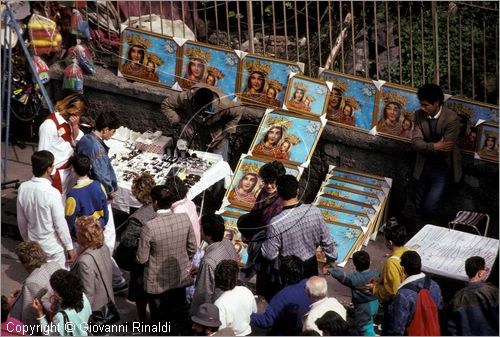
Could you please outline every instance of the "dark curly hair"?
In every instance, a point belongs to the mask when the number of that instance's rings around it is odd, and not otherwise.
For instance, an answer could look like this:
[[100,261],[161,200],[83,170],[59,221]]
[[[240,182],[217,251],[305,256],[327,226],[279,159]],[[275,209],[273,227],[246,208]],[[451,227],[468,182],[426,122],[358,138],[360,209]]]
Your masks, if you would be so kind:
[[286,171],[284,165],[280,162],[276,160],[275,161],[267,163],[261,167],[259,171],[259,175],[265,184],[270,183],[276,182],[279,177],[285,175]]
[[50,278],[50,285],[61,298],[62,299],[61,308],[64,309],[73,309],[79,313],[83,308],[83,287],[81,282],[79,278],[68,271],[63,269],[58,269],[60,270],[55,271]]
[[233,260],[222,260],[217,266],[214,273],[215,282],[215,286],[223,291],[231,290],[235,288],[238,276],[239,270],[237,262]]
[[304,278],[303,276],[304,270],[303,265],[303,261],[298,257],[294,255],[286,256],[281,259],[281,276],[283,284],[289,285],[294,284],[300,281]]
[[148,205],[152,203],[151,192],[152,188],[157,185],[154,179],[149,173],[145,172],[140,175],[135,177],[132,183],[132,193],[140,203],[144,205]]
[[357,336],[358,334],[356,330],[352,325],[347,323],[337,312],[333,311],[327,311],[322,317],[318,318],[315,322],[319,330],[323,331],[323,335],[334,336]]

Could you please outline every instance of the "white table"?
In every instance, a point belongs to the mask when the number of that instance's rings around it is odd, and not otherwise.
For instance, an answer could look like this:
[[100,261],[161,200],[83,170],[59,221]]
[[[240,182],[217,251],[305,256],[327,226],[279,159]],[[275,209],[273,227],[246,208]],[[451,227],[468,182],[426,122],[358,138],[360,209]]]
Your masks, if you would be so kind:
[[422,267],[423,271],[458,280],[468,281],[468,278],[465,272],[465,262],[467,258],[474,256],[480,256],[484,258],[487,266],[491,268],[497,256],[499,247],[499,240],[476,235],[433,225],[426,225],[413,237],[407,242],[406,246],[418,252],[422,259]]
[[[203,173],[199,181],[188,190],[187,198],[191,200],[214,184],[223,179],[226,188],[230,185],[232,171],[228,163],[222,160],[222,156],[215,154],[192,150],[188,150],[190,154],[194,152],[199,158],[203,158],[207,157],[211,161],[216,161],[216,163]],[[128,213],[130,207],[140,208],[142,205],[133,195],[131,191],[131,182],[118,181],[118,190],[113,201],[113,207]],[[116,139],[111,139],[106,142],[110,148],[109,157],[124,150],[124,142]]]

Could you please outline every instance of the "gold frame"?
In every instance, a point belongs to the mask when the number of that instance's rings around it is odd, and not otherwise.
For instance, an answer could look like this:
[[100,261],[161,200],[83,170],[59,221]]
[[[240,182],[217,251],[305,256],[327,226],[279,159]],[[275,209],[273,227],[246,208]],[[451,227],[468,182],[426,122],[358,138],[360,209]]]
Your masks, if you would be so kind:
[[261,133],[264,127],[266,119],[272,114],[276,114],[294,118],[299,118],[317,122],[319,122],[321,126],[319,131],[311,148],[305,162],[310,161],[314,153],[314,151],[318,143],[325,126],[323,125],[318,117],[307,115],[298,115],[282,109],[278,109],[265,113],[262,117],[261,122],[248,151],[249,154],[255,157],[264,158],[268,158],[274,160],[278,160],[284,164],[288,164],[292,166],[299,166],[304,163],[296,162],[290,160],[273,158],[262,155],[253,155],[253,150],[256,145],[257,140]]
[[[274,106],[251,100],[241,96],[244,85],[242,85],[243,77],[243,71],[246,58],[254,58],[271,62],[283,64],[292,66],[296,66],[300,69],[296,62],[269,57],[256,54],[249,53],[241,60],[239,60],[236,92],[235,93],[240,100],[248,104],[266,108],[281,108],[281,106]],[[284,96],[286,99],[286,90]],[[288,78],[286,84],[288,86]]]
[[480,158],[478,159],[480,160],[499,164],[499,159],[496,160],[488,158],[482,158],[479,154],[479,150],[480,152],[482,145],[483,147],[482,140],[484,131],[484,127],[491,127],[496,128],[497,135],[497,139],[496,143],[497,147],[497,151],[498,151],[500,146],[499,139],[500,136],[499,131],[499,125],[495,123],[489,122],[484,122],[486,123],[482,123],[478,126],[479,132],[478,136],[478,140],[476,143],[476,152]]
[[[356,240],[354,244],[351,248],[346,255],[345,259],[341,261],[336,261],[337,265],[339,263],[346,262],[351,258],[353,253],[357,251],[361,246],[366,235],[363,231],[361,227],[349,224],[339,223],[337,222],[325,221],[326,224],[329,224],[338,226],[347,227],[355,229],[360,229],[361,233]],[[326,263],[326,259],[321,259],[318,255],[318,250],[316,253],[317,261],[322,263]]]
[[[291,78],[289,78],[285,95],[283,105],[286,105],[287,109],[285,110],[292,112],[303,115],[307,115],[311,116],[320,117],[326,113],[327,106],[329,101],[330,91],[325,81],[314,78],[309,77],[302,75],[296,75]],[[301,80],[317,84],[324,85],[327,90],[324,101],[322,110],[320,114],[316,114],[298,109],[291,108],[286,104],[288,101],[288,97],[291,91],[290,87],[293,87],[293,82],[297,79],[301,79]]]
[[[167,40],[174,41],[172,36],[158,34],[153,32],[145,31],[130,27],[128,27],[120,33],[120,44],[119,55],[120,61],[118,65],[118,71],[122,74],[123,78],[132,80],[141,83],[150,84],[158,87],[167,88],[171,88],[172,86],[153,81],[146,79],[125,74],[123,74],[122,69],[123,65],[122,61],[123,49],[125,44],[123,40],[125,36],[124,32],[128,30],[136,33],[141,34],[149,35]],[[175,55],[176,59],[175,74],[172,75],[177,79],[173,82],[175,83],[179,77],[178,73],[179,61],[179,55],[181,52],[181,47],[177,46],[177,49]]]
[[[373,121],[374,125],[371,127],[375,127],[378,123],[381,98],[381,93],[385,87],[407,91],[413,93],[417,93],[418,89],[407,87],[401,85],[390,83],[386,83],[380,88],[382,89],[377,91],[377,98],[374,112]],[[383,137],[397,140],[402,141],[407,143],[411,143],[411,137],[410,139],[382,132],[377,130],[377,134]],[[412,132],[415,128],[415,121],[413,121],[413,127]]]
[[[352,80],[358,81],[373,85],[373,82],[364,78],[355,76],[349,74],[345,74],[330,70],[324,70],[320,76],[325,73],[337,76],[346,78]],[[370,130],[366,130],[355,126],[352,126],[330,120],[328,120],[328,124],[338,126],[349,129],[366,133],[369,133]],[[375,120],[374,118],[375,109],[378,105],[379,95],[378,89],[375,94],[375,98],[372,113],[372,123],[371,128],[373,128]],[[328,79],[323,79],[324,81],[328,81]],[[324,112],[327,113],[327,111]]]
[[[233,188],[233,183],[234,179],[237,175],[241,168],[242,163],[246,160],[253,160],[262,162],[265,164],[274,161],[273,159],[265,158],[258,156],[253,156],[249,155],[244,158],[239,160],[236,168],[231,178],[231,182],[229,186],[226,190],[226,192],[223,198],[228,200],[232,206],[244,210],[251,210],[253,206],[250,207],[243,203],[236,200],[229,199],[229,195]],[[294,169],[298,171],[297,181],[299,181],[302,175],[303,171],[297,166],[286,163],[282,164],[286,167],[284,168]]]
[[[216,50],[230,53],[235,55],[237,61],[237,65],[235,81],[234,92],[225,93],[229,95],[234,95],[237,91],[237,87],[240,68],[241,66],[241,62],[233,49],[217,46],[196,41],[188,40],[179,48],[179,52],[177,62],[177,71],[178,77],[177,75],[178,80],[183,79],[182,74],[183,76],[183,69],[185,65],[184,62],[184,52],[187,45],[198,47],[208,48],[212,50]],[[183,91],[189,90],[190,89],[185,89],[179,84]],[[209,62],[207,62],[207,66],[211,66]],[[198,82],[200,83],[207,84],[204,82]],[[224,92],[221,88],[218,89]]]

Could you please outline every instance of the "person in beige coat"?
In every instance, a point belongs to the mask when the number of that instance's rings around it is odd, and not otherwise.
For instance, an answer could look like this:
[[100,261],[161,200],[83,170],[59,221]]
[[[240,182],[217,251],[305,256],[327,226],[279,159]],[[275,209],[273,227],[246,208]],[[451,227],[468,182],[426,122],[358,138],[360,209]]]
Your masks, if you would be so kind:
[[34,241],[25,241],[20,243],[16,247],[16,253],[21,263],[29,275],[23,283],[21,289],[13,291],[9,298],[10,310],[10,315],[27,325],[33,325],[38,324],[35,314],[31,307],[34,299],[37,298],[41,299],[47,292],[50,287],[50,276],[61,267],[57,262],[47,262],[47,256],[38,243]]
[[83,216],[76,219],[77,240],[81,248],[81,250],[71,271],[81,280],[84,291],[91,305],[92,311],[98,311],[111,301],[114,303],[114,296],[112,288],[112,264],[109,249],[104,244],[104,235],[99,221],[92,216]]
[[462,175],[461,158],[461,151],[458,144],[458,140],[461,126],[459,118],[455,112],[443,106],[444,96],[442,89],[434,84],[424,84],[417,92],[421,107],[415,114],[416,122],[412,142],[412,147],[417,153],[416,161],[413,176],[417,179],[416,194],[416,229],[418,230],[434,216],[448,180],[452,178],[455,183],[460,181]]
[[237,126],[242,114],[242,109],[239,103],[234,102],[224,93],[218,88],[201,83],[192,86],[189,90],[168,96],[161,104],[161,111],[165,116],[171,126],[175,128],[174,135],[175,139],[182,139],[187,141],[188,145],[195,144],[191,147],[201,150],[221,154],[226,162],[228,154],[228,136],[235,133]]

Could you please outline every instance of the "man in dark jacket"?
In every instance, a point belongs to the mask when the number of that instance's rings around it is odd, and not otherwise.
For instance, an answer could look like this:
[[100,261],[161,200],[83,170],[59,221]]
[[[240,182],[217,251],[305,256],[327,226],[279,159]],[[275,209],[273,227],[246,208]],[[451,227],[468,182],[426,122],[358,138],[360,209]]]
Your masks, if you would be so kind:
[[182,139],[186,141],[188,148],[195,139],[196,141],[195,146],[191,147],[204,151],[208,151],[219,154],[227,161],[228,143],[228,136],[236,132],[236,127],[241,117],[242,111],[239,103],[235,103],[231,100],[220,90],[214,87],[201,83],[192,86],[189,90],[168,96],[161,104],[161,111],[165,116],[171,126],[175,128],[174,135],[175,139]]
[[456,293],[450,303],[450,315],[448,323],[448,328],[450,335],[455,335],[464,336],[475,335],[498,336],[499,332],[499,293],[498,288],[485,282],[488,276],[488,268],[483,257],[475,256],[466,260],[465,265],[465,271],[469,278],[469,282],[467,286]]
[[443,106],[444,96],[442,89],[434,84],[424,84],[417,92],[421,107],[415,114],[415,127],[412,139],[412,147],[417,153],[413,176],[417,180],[416,191],[416,225],[418,230],[434,216],[447,183],[451,177],[457,183],[461,178],[462,173],[461,160],[461,151],[458,144],[458,140],[461,127],[460,120],[455,112]]
[[[401,257],[400,263],[404,270],[407,277],[400,285],[396,296],[390,305],[389,310],[393,318],[392,325],[389,329],[391,335],[397,335],[401,336],[405,334],[406,329],[413,319],[415,314],[417,301],[419,293],[410,288],[415,286],[422,289],[426,280],[426,275],[421,272],[421,259],[418,253],[414,251],[406,251]],[[442,309],[442,299],[440,287],[436,282],[430,280],[430,284],[428,288],[432,298],[438,310]]]

